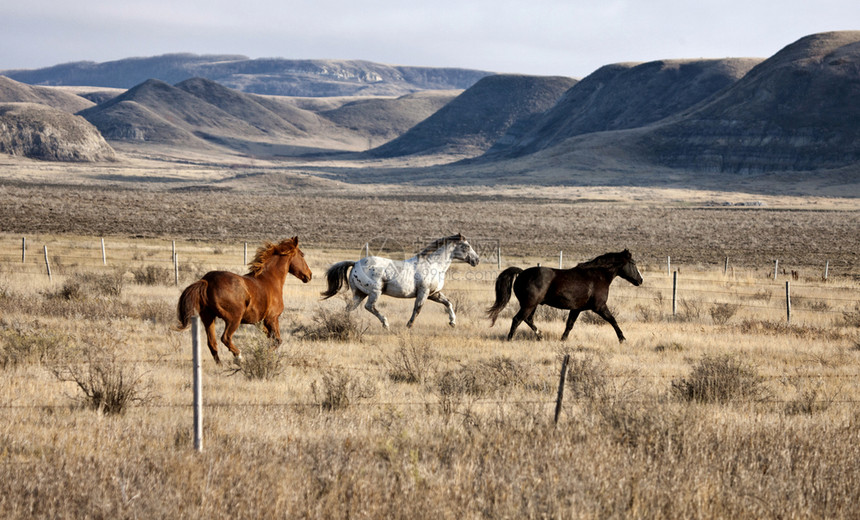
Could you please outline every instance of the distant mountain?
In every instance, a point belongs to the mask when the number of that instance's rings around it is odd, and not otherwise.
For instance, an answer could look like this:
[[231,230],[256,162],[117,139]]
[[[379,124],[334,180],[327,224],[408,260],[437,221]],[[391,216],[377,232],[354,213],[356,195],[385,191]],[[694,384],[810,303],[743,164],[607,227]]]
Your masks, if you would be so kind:
[[522,125],[553,106],[561,95],[575,83],[574,79],[562,77],[546,77],[515,75],[494,75],[482,79],[435,113],[399,137],[377,148],[370,150],[367,154],[376,157],[393,157],[416,154],[447,153],[475,156],[485,151],[512,127]]
[[28,103],[0,103],[0,153],[27,157],[41,160],[87,162],[111,160],[115,158],[114,152],[95,128],[83,118],[59,109],[40,104]]
[[457,97],[462,91],[443,90],[445,91],[425,91],[394,98],[359,98],[345,103],[335,108],[319,110],[319,114],[340,126],[354,131],[366,136],[372,147],[397,137],[436,112]]
[[35,85],[79,85],[130,88],[149,79],[158,79],[171,85],[195,77],[210,79],[227,87],[244,92],[261,94],[293,96],[398,96],[423,90],[463,90],[491,72],[465,69],[393,66],[358,60],[294,60],[277,58],[253,59],[236,55],[215,55],[169,54],[155,57],[133,58],[100,63],[88,62],[69,63],[33,70],[7,70],[0,73],[17,81]]
[[[82,111],[81,115],[96,125],[107,139],[195,147],[216,145],[244,151],[264,145],[269,148],[258,153],[290,155],[364,149],[374,139],[383,141],[382,135],[389,135],[397,125],[396,121],[429,115],[434,109],[434,104],[441,104],[450,97],[438,93],[418,94],[398,99],[358,99],[318,113],[302,108],[291,98],[243,93],[203,78],[192,78],[172,86],[159,80],[149,80],[95,107]],[[347,125],[350,111],[356,120]],[[443,100],[429,102],[425,98]]]
[[50,106],[70,113],[74,113],[94,105],[94,103],[82,97],[50,88],[27,85],[0,75],[0,103],[35,103]]
[[695,107],[674,121],[653,129],[640,142],[652,160],[668,166],[716,172],[750,173],[791,170],[812,170],[856,164],[860,161],[860,31],[824,33],[808,36],[788,46],[750,71],[746,76],[702,105]]
[[635,128],[649,124],[685,110],[735,82],[762,60],[756,59],[722,59],[718,60],[663,60],[640,64],[624,63],[604,66],[571,87],[555,106],[539,117],[530,128],[524,129],[520,135],[507,135],[488,151],[487,156],[518,157],[553,146],[571,137],[594,132]]

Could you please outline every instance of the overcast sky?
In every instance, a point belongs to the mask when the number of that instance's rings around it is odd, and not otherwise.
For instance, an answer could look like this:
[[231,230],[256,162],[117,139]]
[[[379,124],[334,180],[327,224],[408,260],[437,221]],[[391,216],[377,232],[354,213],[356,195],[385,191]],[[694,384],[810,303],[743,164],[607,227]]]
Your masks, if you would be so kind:
[[240,54],[252,58],[279,57],[290,58],[359,59],[397,65],[471,68],[497,72],[584,77],[603,65],[616,62],[679,58],[766,57],[806,35],[824,31],[860,29],[860,0],[786,0],[769,2],[753,0],[526,0],[398,0],[3,0],[0,6],[0,69],[37,68],[74,61],[102,61],[179,52],[202,54]]

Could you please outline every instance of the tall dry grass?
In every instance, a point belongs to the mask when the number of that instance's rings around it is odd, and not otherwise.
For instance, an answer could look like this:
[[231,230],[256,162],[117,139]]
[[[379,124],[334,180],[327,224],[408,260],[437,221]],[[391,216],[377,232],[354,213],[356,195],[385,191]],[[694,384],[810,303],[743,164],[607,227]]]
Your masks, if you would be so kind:
[[[380,305],[393,324],[389,333],[361,307],[348,319],[361,336],[340,335],[344,322],[328,319],[343,311],[343,300],[318,301],[326,265],[352,252],[306,249],[306,256],[316,278],[307,286],[290,277],[285,287],[284,342],[273,355],[258,328],[245,326],[234,340],[257,363],[249,373],[233,373],[204,357],[204,451],[195,454],[192,441],[190,337],[169,331],[180,290],[200,271],[216,267],[241,271],[241,255],[229,248],[200,243],[187,245],[196,269],[183,275],[182,284],[136,279],[134,270],[169,260],[157,246],[150,251],[131,241],[128,256],[105,269],[69,262],[49,283],[44,275],[18,273],[6,264],[0,280],[0,361],[0,448],[0,508],[4,518],[287,517],[474,518],[478,517],[651,518],[853,518],[860,499],[860,334],[855,323],[857,283],[844,277],[822,284],[799,281],[790,325],[779,302],[785,287],[752,270],[727,276],[683,265],[679,294],[688,304],[671,313],[671,279],[657,266],[643,266],[646,285],[637,288],[616,280],[608,300],[629,342],[619,345],[610,326],[585,314],[564,344],[558,340],[565,323],[551,311],[536,320],[548,339],[538,342],[524,326],[512,342],[505,342],[510,313],[492,329],[480,312],[492,302],[492,285],[486,279],[466,279],[469,267],[455,266],[449,285],[461,311],[456,329],[449,328],[443,307],[429,302],[411,331],[404,328],[413,302],[384,298]],[[109,353],[118,368],[136,368],[129,385],[147,399],[128,401],[119,415],[86,405],[86,396],[75,382],[56,375],[58,368],[92,369],[97,353]],[[563,413],[557,425],[552,421],[561,357],[571,355]],[[735,313],[720,322],[710,312],[723,305],[737,305]],[[96,280],[117,271],[120,277],[105,289]]]

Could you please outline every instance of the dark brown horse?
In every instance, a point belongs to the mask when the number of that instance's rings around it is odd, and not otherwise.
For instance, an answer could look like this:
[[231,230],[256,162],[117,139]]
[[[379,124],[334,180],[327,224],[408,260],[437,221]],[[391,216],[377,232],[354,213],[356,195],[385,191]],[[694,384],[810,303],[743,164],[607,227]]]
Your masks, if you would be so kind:
[[232,341],[232,336],[241,324],[254,324],[262,322],[269,338],[274,340],[275,347],[280,344],[279,317],[284,308],[282,289],[288,272],[305,283],[311,280],[312,273],[304,259],[304,254],[298,247],[298,236],[275,244],[268,242],[258,249],[255,257],[249,264],[250,272],[243,276],[224,271],[212,271],[205,274],[202,279],[188,286],[183,292],[179,300],[177,310],[179,325],[176,330],[187,329],[191,317],[199,315],[207,334],[208,346],[216,362],[220,364],[215,333],[215,318],[222,318],[225,322],[225,328],[220,340],[233,353],[236,364],[242,361],[241,353]]
[[514,317],[507,339],[511,341],[519,324],[525,321],[541,340],[541,335],[534,323],[533,318],[538,305],[542,304],[561,309],[571,309],[561,341],[566,340],[579,314],[586,309],[596,313],[613,326],[620,342],[626,339],[606,304],[610,285],[615,277],[619,276],[636,286],[642,285],[643,280],[629,251],[622,252],[605,254],[566,270],[543,267],[532,267],[524,270],[517,267],[511,267],[503,271],[496,279],[496,302],[487,312],[494,325],[500,313],[509,302],[512,288],[520,303],[520,309]]

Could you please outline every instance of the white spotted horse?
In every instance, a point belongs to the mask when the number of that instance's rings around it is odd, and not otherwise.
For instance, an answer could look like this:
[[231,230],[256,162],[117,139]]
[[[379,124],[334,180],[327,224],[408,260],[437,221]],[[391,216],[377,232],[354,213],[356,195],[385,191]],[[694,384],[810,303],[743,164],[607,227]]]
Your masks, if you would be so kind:
[[350,285],[353,297],[346,309],[351,312],[366,298],[365,308],[380,320],[385,329],[389,327],[387,318],[376,307],[377,301],[382,294],[398,298],[415,298],[413,313],[407,324],[411,327],[427,299],[445,305],[449,318],[449,326],[456,326],[456,318],[453,306],[441,291],[444,285],[446,273],[454,260],[463,261],[474,267],[479,263],[479,257],[462,234],[436,239],[415,256],[401,261],[375,256],[368,256],[356,261],[344,261],[333,264],[326,273],[329,288],[322,293],[323,299],[330,298],[339,292],[345,281]]

